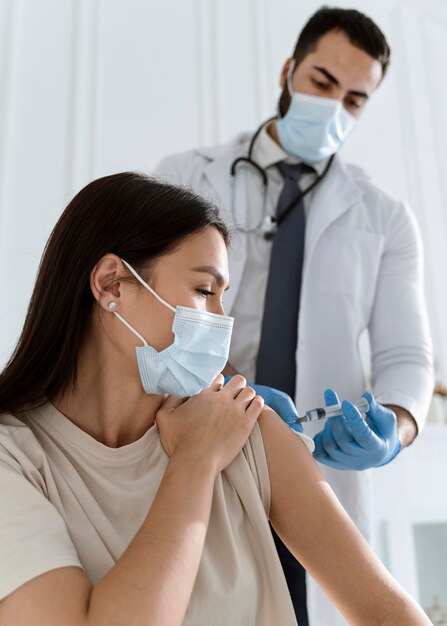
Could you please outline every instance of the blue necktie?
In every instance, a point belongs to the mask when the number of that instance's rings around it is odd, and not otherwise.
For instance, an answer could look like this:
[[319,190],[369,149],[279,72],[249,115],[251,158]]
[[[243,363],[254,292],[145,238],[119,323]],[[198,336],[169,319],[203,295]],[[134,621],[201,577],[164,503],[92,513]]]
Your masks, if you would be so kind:
[[[277,388],[288,393],[293,399],[295,394],[297,330],[301,285],[301,277],[304,252],[305,219],[303,198],[282,219],[275,234],[272,246],[268,280],[266,290],[260,344],[257,359],[256,382]],[[301,193],[298,182],[303,170],[306,166],[302,164],[279,163],[277,166],[284,179],[284,185],[278,201],[276,216],[280,219],[282,214]]]
[[[257,360],[256,382],[268,385],[284,391],[295,398],[297,330],[301,285],[301,277],[304,249],[305,220],[303,199],[298,199],[301,193],[298,182],[301,175],[307,166],[303,164],[293,165],[281,163],[277,165],[284,179],[284,185],[279,198],[276,215],[278,219],[295,200],[299,200],[287,214],[279,224],[273,240],[265,300],[260,343]],[[303,626],[309,625],[307,612],[305,570],[285,546],[272,528],[272,533],[288,586],[298,623]]]

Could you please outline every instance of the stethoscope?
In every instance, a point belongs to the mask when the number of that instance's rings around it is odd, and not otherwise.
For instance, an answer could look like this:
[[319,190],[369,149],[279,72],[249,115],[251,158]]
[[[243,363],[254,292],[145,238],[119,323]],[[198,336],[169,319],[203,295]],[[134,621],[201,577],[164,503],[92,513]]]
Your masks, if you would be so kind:
[[235,202],[234,194],[236,171],[237,167],[241,164],[248,165],[254,168],[261,178],[263,185],[263,203],[262,216],[258,223],[252,227],[237,224],[237,220],[234,219],[235,223],[235,228],[246,233],[255,232],[260,232],[266,240],[272,240],[280,224],[300,201],[316,187],[324,178],[328,172],[335,156],[331,156],[323,172],[305,189],[290,204],[282,213],[280,217],[266,214],[265,210],[267,194],[268,178],[265,170],[252,158],[254,145],[261,132],[277,116],[273,116],[261,124],[254,134],[249,145],[247,156],[242,156],[235,159],[231,165],[230,172],[232,179],[232,207],[233,217],[235,218]]

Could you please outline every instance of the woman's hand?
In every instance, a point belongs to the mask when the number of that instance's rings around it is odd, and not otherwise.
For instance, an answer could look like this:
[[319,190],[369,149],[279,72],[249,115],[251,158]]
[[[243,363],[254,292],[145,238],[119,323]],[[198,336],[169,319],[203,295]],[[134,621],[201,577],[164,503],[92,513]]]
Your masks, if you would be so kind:
[[223,376],[219,375],[210,387],[195,396],[185,399],[168,396],[157,413],[156,418],[163,446],[169,456],[183,457],[196,463],[205,461],[211,463],[216,475],[231,463],[245,444],[264,406],[264,401],[251,387],[247,387],[245,379],[239,375],[235,376],[224,386]]

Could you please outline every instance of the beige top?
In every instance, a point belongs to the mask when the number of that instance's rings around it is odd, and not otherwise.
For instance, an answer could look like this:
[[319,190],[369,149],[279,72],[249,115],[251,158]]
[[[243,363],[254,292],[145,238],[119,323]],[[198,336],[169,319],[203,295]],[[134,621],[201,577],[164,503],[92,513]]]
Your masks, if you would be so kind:
[[[0,415],[0,600],[39,574],[63,566],[81,567],[93,585],[116,563],[146,517],[167,466],[168,458],[162,446],[156,424],[136,442],[119,448],[110,448],[100,443],[72,423],[49,402],[43,407],[30,411],[19,420],[11,415]],[[198,574],[184,622],[184,626],[283,626],[296,625],[293,609],[267,521],[270,499],[270,487],[267,463],[260,428],[256,425],[246,446],[229,467],[216,478],[209,527]]]

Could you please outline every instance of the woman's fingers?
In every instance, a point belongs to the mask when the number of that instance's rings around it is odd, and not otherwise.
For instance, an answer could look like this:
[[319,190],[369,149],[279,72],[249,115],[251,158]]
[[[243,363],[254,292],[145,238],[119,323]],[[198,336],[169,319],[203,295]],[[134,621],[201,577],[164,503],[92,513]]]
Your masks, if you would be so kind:
[[221,374],[219,374],[210,385],[210,389],[213,391],[220,391],[224,385],[224,376]]
[[168,412],[171,412],[184,403],[186,399],[184,398],[171,395],[168,395],[164,400],[160,408],[160,409],[164,410]]
[[245,378],[241,375],[236,375],[224,386],[224,390],[230,393],[233,399],[237,400],[237,403],[242,405],[247,412],[252,403],[256,400],[251,412],[252,413],[258,417],[264,405],[264,400],[257,396],[256,392],[253,388],[248,386]]
[[180,398],[167,397],[157,415],[157,420],[164,449],[170,456],[183,450],[184,454],[191,454],[211,459],[214,469],[221,472],[235,457],[245,444],[264,405],[263,399],[257,395],[254,389],[247,386],[245,378],[237,374],[225,386],[223,376],[218,376],[208,388],[184,401]]
[[228,392],[235,399],[239,394],[246,386],[246,380],[243,376],[239,375],[234,375],[224,387],[224,391]]
[[246,408],[251,403],[254,398],[255,398],[256,394],[255,390],[251,387],[246,387],[244,388],[238,393],[237,398],[237,402],[238,402],[242,403]]
[[251,419],[257,420],[264,407],[264,399],[260,396],[256,395],[247,408],[246,411],[247,416]]

